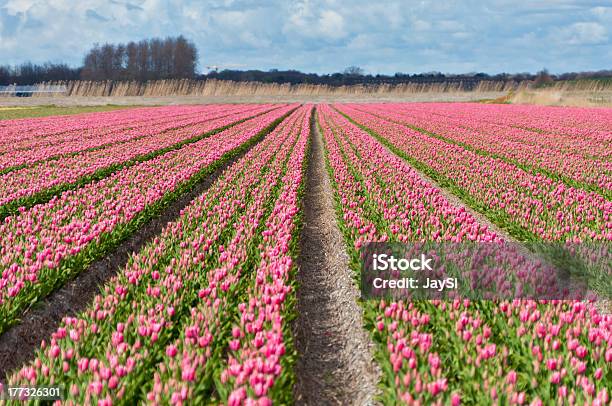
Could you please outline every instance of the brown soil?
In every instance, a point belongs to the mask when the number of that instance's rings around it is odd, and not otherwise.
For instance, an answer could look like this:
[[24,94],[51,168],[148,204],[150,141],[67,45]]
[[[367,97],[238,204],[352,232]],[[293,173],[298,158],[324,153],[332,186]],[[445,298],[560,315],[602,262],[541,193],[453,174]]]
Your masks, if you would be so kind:
[[226,168],[243,156],[248,151],[244,151],[223,165],[207,178],[171,204],[157,217],[147,223],[106,257],[95,262],[85,271],[24,313],[20,322],[0,336],[0,382],[5,381],[12,371],[34,358],[35,352],[39,347],[42,340],[48,340],[50,336],[58,327],[62,319],[67,316],[74,316],[85,308],[100,291],[101,286],[125,266],[130,255],[138,251],[147,243],[159,235],[165,226],[179,217],[181,210],[185,207],[195,198],[207,190]]
[[297,278],[298,282],[298,317],[295,324],[296,346],[300,357],[296,366],[297,380],[295,391],[295,403],[302,405],[358,405],[373,404],[380,372],[373,360],[373,344],[363,327],[362,310],[357,302],[359,291],[354,284],[342,236],[337,226],[333,202],[333,193],[324,162],[322,135],[314,127],[312,134],[305,198],[305,222],[301,240],[301,253]]

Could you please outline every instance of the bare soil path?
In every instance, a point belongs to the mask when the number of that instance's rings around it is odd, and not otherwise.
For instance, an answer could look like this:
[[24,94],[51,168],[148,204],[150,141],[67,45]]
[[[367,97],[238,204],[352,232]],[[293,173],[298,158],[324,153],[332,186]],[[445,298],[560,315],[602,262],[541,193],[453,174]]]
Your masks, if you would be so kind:
[[357,302],[359,292],[353,281],[341,233],[337,226],[333,202],[333,191],[325,166],[322,137],[315,125],[312,135],[304,205],[305,222],[301,238],[301,253],[298,272],[298,317],[295,324],[296,346],[300,357],[297,364],[296,405],[364,405],[373,404],[380,372],[373,360],[373,344],[363,327],[362,310]]

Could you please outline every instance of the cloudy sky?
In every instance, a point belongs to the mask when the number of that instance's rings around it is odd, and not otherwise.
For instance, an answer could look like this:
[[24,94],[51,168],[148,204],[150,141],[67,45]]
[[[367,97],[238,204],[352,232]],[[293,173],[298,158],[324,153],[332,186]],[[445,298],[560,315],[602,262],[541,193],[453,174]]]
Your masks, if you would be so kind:
[[95,43],[124,42],[156,36],[173,36],[182,34],[195,42],[200,52],[199,71],[206,71],[207,64],[236,69],[293,69],[322,73],[340,71],[350,65],[360,66],[370,73],[381,73],[438,71],[456,73],[480,71],[489,73],[535,71],[545,67],[554,72],[608,69],[612,67],[612,0],[407,0],[403,1],[339,0],[0,0],[0,64],[13,64],[28,60],[35,62],[66,62],[75,66],[79,65],[85,52]]

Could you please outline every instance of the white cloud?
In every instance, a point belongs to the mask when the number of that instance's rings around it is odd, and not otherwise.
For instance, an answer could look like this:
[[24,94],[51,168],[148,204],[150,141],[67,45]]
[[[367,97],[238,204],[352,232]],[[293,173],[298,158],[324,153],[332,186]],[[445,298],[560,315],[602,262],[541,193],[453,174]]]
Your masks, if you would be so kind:
[[4,6],[8,12],[10,14],[14,15],[18,13],[22,13],[27,11],[35,4],[35,0],[8,0]]
[[289,14],[286,19],[283,27],[283,31],[286,35],[301,38],[308,38],[331,42],[346,37],[344,17],[337,11],[330,9],[325,9],[321,10],[308,0],[297,3],[289,9]]
[[608,27],[612,25],[612,5],[607,7],[595,7],[590,10],[592,15],[594,16],[597,21]]
[[572,24],[568,27],[562,28],[559,33],[560,35],[560,40],[571,45],[589,45],[605,43],[608,39],[606,28],[600,24],[595,22],[578,22]]
[[324,10],[321,14],[318,25],[320,33],[328,38],[334,39],[338,39],[343,37],[347,34],[344,31],[344,20],[342,16],[338,13],[332,10]]
[[374,2],[370,0],[355,0],[347,3],[338,0],[12,0],[0,0],[0,63],[16,63],[26,60],[41,62],[49,60],[79,64],[85,52],[96,42],[123,42],[150,37],[184,34],[196,43],[202,56],[201,66],[226,62],[240,65],[244,68],[291,68],[321,72],[340,71],[350,64],[363,66],[373,72],[387,73],[435,70],[446,72],[464,69],[492,72],[534,71],[546,66],[552,71],[609,68],[609,56],[601,45],[609,42],[612,11],[605,0],[536,0],[532,1],[494,0],[485,3],[474,0],[439,1],[434,0]]

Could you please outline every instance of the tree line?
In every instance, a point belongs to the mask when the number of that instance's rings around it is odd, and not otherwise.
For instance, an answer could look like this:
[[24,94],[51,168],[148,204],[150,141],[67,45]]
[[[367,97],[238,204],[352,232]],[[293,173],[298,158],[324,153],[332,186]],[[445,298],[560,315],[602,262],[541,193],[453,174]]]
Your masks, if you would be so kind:
[[438,72],[431,72],[414,74],[398,73],[393,75],[365,74],[361,68],[355,67],[350,67],[341,72],[327,74],[305,73],[294,70],[279,70],[273,69],[268,71],[254,70],[241,71],[237,70],[225,70],[217,72],[211,72],[201,77],[205,79],[231,80],[239,82],[252,81],[267,83],[290,84],[312,84],[334,86],[369,85],[389,84],[394,85],[405,83],[438,83],[445,82],[449,83],[460,82],[470,88],[470,84],[476,85],[483,80],[501,81],[512,80],[520,81],[533,79],[534,75],[528,73],[511,75],[507,74],[491,75],[483,73],[457,74],[445,74]]
[[0,85],[16,84],[21,85],[29,85],[49,81],[76,80],[130,80],[143,81],[164,79],[195,78],[196,73],[198,53],[195,45],[183,36],[174,37],[146,39],[138,42],[130,42],[126,44],[96,44],[85,54],[82,67],[72,68],[65,64],[55,64],[51,63],[39,64],[25,63],[16,66],[0,65]]
[[157,38],[122,44],[112,44],[96,45],[86,54],[80,76],[84,80],[134,80],[141,81],[165,79],[194,78],[196,74],[197,58],[198,53],[194,44],[183,37],[161,39]]
[[80,79],[80,68],[72,68],[65,64],[55,64],[51,63],[39,64],[34,64],[27,62],[16,66],[0,65],[0,85],[18,84],[19,85],[30,85],[42,82],[72,80],[76,80]]
[[230,80],[239,82],[252,81],[267,83],[290,84],[316,84],[334,86],[363,85],[377,85],[384,84],[397,85],[405,83],[462,83],[463,87],[467,89],[477,86],[481,81],[534,81],[538,84],[546,84],[559,80],[600,79],[612,77],[612,70],[604,70],[593,72],[572,72],[556,75],[548,73],[545,69],[536,73],[501,73],[492,75],[484,73],[448,74],[437,72],[431,72],[410,74],[399,72],[393,75],[367,74],[360,68],[352,66],[342,72],[327,74],[304,73],[296,70],[279,70],[273,69],[268,71],[254,70],[243,71],[239,70],[223,70],[218,72],[214,71],[204,75],[200,75],[200,79],[207,79]]
[[220,70],[215,69],[206,74],[197,74],[198,51],[194,43],[181,36],[162,39],[155,38],[132,42],[116,44],[95,44],[85,55],[82,66],[74,68],[62,63],[33,64],[28,62],[16,66],[0,65],[0,85],[14,84],[27,85],[51,81],[86,80],[131,80],[143,82],[151,80],[184,78],[204,80],[211,79],[286,84],[316,84],[334,86],[365,84],[383,84],[461,82],[465,86],[476,85],[481,81],[514,81],[533,80],[542,85],[557,80],[570,80],[608,78],[612,76],[612,71],[608,70],[593,72],[571,72],[558,75],[549,74],[545,69],[537,73],[519,73],[515,74],[503,73],[492,75],[484,73],[448,74],[437,72],[410,74],[399,72],[392,75],[376,75],[366,74],[363,69],[355,66],[348,67],[342,72],[327,74],[305,73],[295,70]]

